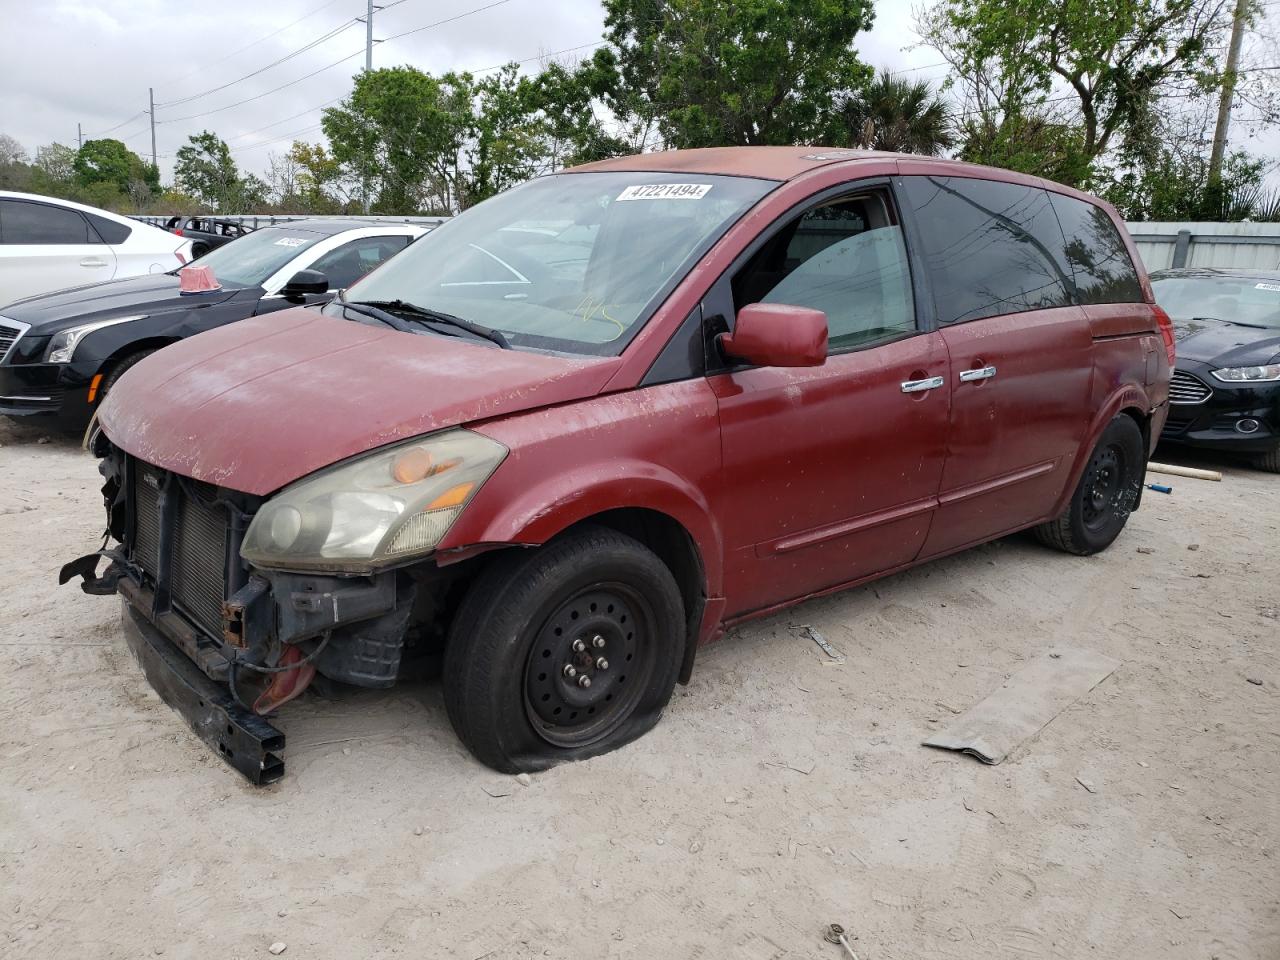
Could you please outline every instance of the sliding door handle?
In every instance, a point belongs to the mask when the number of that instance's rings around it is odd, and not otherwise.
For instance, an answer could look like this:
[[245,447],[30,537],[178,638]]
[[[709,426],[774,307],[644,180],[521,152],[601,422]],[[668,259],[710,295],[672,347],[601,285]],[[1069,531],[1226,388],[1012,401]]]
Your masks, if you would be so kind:
[[968,382],[979,381],[991,378],[995,376],[997,371],[995,366],[987,366],[982,368],[966,370],[960,373],[959,378],[961,382]]
[[941,376],[935,376],[923,379],[907,381],[901,383],[901,391],[904,393],[912,393],[923,392],[942,387],[946,380]]

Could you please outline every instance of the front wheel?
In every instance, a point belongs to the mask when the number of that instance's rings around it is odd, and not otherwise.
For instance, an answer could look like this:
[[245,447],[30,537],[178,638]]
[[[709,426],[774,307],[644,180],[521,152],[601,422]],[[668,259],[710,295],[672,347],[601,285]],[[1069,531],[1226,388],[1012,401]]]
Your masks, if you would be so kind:
[[572,532],[534,551],[518,552],[494,562],[472,585],[451,627],[445,653],[443,678],[447,711],[458,736],[480,761],[501,772],[535,771],[558,763],[605,753],[637,738],[654,726],[672,694],[685,643],[684,609],[679,590],[667,566],[640,542],[609,528],[591,527]]
[[1254,459],[1253,463],[1255,467],[1264,471],[1275,473],[1280,473],[1280,446],[1266,453],[1259,456]]
[[1094,554],[1108,547],[1123,529],[1136,501],[1144,477],[1146,460],[1142,431],[1129,415],[1119,414],[1107,425],[1094,449],[1066,510],[1058,517],[1036,528],[1035,532],[1040,541],[1057,549],[1081,556]]

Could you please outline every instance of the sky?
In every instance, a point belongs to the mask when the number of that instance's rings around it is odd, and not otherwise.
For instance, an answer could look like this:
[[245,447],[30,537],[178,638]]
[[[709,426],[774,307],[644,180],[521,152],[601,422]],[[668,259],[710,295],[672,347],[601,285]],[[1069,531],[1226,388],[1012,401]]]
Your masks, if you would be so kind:
[[[53,141],[75,146],[79,123],[85,139],[107,136],[121,139],[144,159],[151,154],[148,87],[155,90],[157,157],[164,181],[171,179],[173,156],[189,135],[209,128],[227,141],[241,170],[262,174],[271,152],[284,153],[294,139],[321,141],[320,110],[348,95],[354,74],[364,66],[365,26],[354,19],[364,16],[367,0],[203,0],[188,4],[155,0],[0,0],[0,132],[14,136],[33,156],[38,146]],[[433,73],[467,69],[478,72],[515,59],[533,70],[547,56],[570,61],[588,55],[601,38],[604,10],[595,0],[376,0],[385,10],[375,13],[374,67],[408,64]],[[919,0],[878,0],[874,28],[856,40],[864,62],[940,82],[947,75],[935,51],[916,47],[911,8]],[[1263,146],[1280,153],[1280,136],[1265,135]]]

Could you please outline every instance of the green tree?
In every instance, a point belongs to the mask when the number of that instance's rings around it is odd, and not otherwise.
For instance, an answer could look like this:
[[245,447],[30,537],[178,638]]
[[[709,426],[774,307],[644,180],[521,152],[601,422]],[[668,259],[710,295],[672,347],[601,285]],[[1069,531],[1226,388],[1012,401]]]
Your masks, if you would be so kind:
[[[1177,87],[1201,92],[1214,81],[1215,49],[1221,40],[1227,6],[1219,0],[1119,0],[1107,4],[1076,0],[942,0],[919,16],[917,28],[927,44],[938,50],[954,69],[954,81],[963,89],[964,116],[979,118],[967,126],[963,153],[981,152],[998,165],[1039,172],[1033,165],[1044,151],[1057,158],[1059,169],[1076,172],[1074,182],[1085,183],[1109,150],[1156,151],[1161,139],[1161,98]],[[1033,149],[1024,149],[1027,133],[1042,141]],[[1060,155],[1065,149],[1078,152],[1075,158]]]
[[[633,109],[620,103],[617,64],[611,56],[597,56],[573,69],[555,62],[547,65],[532,81],[529,95],[531,107],[541,112],[545,132],[546,161],[550,169],[591,162],[634,152],[631,141],[618,134],[610,132],[597,114],[597,105],[615,117],[634,117]],[[603,50],[598,54],[612,54]]]
[[135,183],[145,184],[150,192],[159,192],[159,175],[157,170],[127,148],[124,143],[115,139],[106,138],[85,141],[76,154],[72,164],[77,184],[84,189],[100,184],[111,184],[121,194],[129,194]]
[[829,130],[835,103],[867,83],[871,70],[860,62],[852,44],[857,34],[870,26],[873,14],[870,0],[739,0],[729,3],[706,0],[605,0],[606,37],[614,49],[601,55],[601,64],[615,56],[620,80],[614,96],[619,108],[636,113],[642,125],[652,123],[668,146],[680,148],[725,145],[785,144],[811,142]]
[[334,159],[371,199],[374,211],[402,214],[423,209],[445,212],[460,209],[466,190],[463,172],[463,150],[474,122],[472,111],[473,86],[468,75],[448,75],[438,79],[408,66],[367,71],[357,76],[352,94],[338,106],[324,110],[322,122]]
[[64,190],[71,186],[76,176],[75,166],[76,152],[72,147],[55,142],[38,147],[34,163],[37,181],[46,192],[59,189]]
[[831,140],[833,144],[880,150],[937,156],[955,144],[951,112],[945,100],[924,80],[915,81],[895,75],[886,68],[855,95],[845,98],[838,112]]
[[204,131],[199,134],[190,136],[187,143],[178,149],[174,170],[175,183],[183,191],[197,198],[214,210],[226,212],[239,205],[242,194],[241,177],[227,144],[212,132]]
[[349,197],[344,188],[344,176],[340,164],[324,146],[294,141],[287,157],[297,166],[295,189],[303,210],[313,213],[330,214],[345,212]]

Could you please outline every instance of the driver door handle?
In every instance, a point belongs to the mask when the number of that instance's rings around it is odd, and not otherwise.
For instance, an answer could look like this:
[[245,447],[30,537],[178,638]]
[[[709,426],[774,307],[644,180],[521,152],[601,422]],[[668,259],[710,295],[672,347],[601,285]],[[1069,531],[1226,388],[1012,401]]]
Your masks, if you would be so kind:
[[961,382],[969,382],[978,381],[991,378],[995,376],[997,371],[995,366],[990,365],[982,368],[966,370],[960,373],[959,378]]
[[87,268],[93,268],[104,267],[108,265],[105,260],[95,257],[88,257],[80,261],[80,266]]
[[935,376],[923,379],[907,381],[901,383],[901,392],[906,393],[924,392],[944,386],[945,381],[943,376]]

